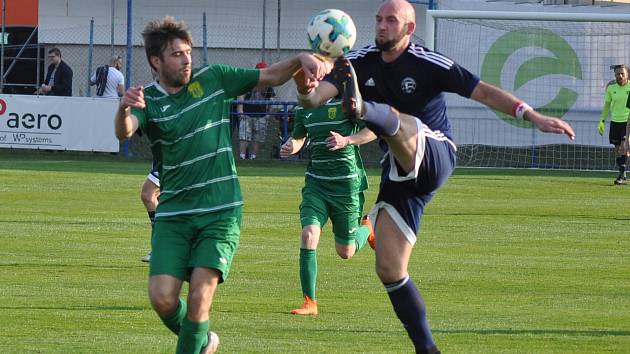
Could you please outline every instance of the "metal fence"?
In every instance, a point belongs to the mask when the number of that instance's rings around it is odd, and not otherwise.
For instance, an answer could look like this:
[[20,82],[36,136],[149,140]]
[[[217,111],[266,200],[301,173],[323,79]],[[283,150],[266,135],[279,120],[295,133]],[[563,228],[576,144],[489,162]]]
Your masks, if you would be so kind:
[[[62,59],[73,68],[73,96],[94,96],[94,91],[87,83],[95,68],[108,62],[112,55],[119,55],[126,59],[122,70],[129,83],[136,85],[152,82],[152,76],[141,42],[140,34],[147,21],[137,21],[131,27],[116,25],[112,16],[111,23],[98,23],[88,18],[84,23],[58,28],[59,36],[65,38],[64,43],[39,43],[35,46],[45,53],[54,46],[62,51]],[[301,49],[306,49],[306,42],[303,35],[303,23],[297,23],[292,37],[281,37],[279,21],[287,22],[287,10],[280,15],[280,8],[267,12],[265,5],[261,9],[263,21],[261,26],[260,19],[231,17],[241,22],[242,29],[222,38],[211,37],[223,23],[209,22],[204,12],[191,15],[198,20],[188,21],[194,44],[193,53],[194,66],[219,63],[243,67],[253,67],[261,60],[271,63],[290,57]],[[605,147],[573,145],[536,146],[520,148],[472,144],[460,146],[458,154],[459,166],[551,168],[587,169],[614,169],[614,158],[612,149]],[[276,119],[269,119],[266,142],[258,155],[263,159],[272,159],[277,157],[279,145],[290,133],[290,112],[295,103],[295,85],[291,81],[276,89],[277,101],[270,103],[277,106]],[[124,152],[130,155],[150,158],[150,152],[143,137],[134,137],[128,146],[123,146]],[[376,144],[369,144],[362,149],[366,163],[377,163],[382,155]],[[288,6],[305,6],[307,2],[299,0],[292,2],[282,2]],[[44,74],[42,69],[34,86],[39,86]],[[233,43],[243,41],[254,45],[238,46]],[[373,29],[363,27],[359,32],[368,33]],[[46,55],[39,55],[43,63],[47,66]],[[288,45],[277,46],[281,41],[284,45],[288,40],[295,41]],[[454,123],[456,141],[458,135],[457,126],[462,125]],[[128,34],[130,39],[128,44],[124,44]],[[573,122],[578,125],[591,123]],[[237,115],[233,113],[233,119],[238,120]],[[248,6],[256,6],[257,1]],[[418,37],[415,42],[421,42]],[[459,120],[454,116],[453,121]],[[495,119],[490,116],[486,119]]]

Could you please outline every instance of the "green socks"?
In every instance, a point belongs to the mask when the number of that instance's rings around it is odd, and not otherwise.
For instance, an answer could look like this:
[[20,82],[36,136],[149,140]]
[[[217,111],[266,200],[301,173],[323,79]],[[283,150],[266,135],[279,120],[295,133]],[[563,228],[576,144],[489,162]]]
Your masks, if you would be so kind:
[[301,248],[300,251],[299,261],[300,271],[300,277],[303,294],[308,297],[312,300],[316,300],[316,296],[315,293],[316,289],[317,273],[317,264],[316,249],[305,249]]
[[178,339],[176,353],[179,354],[196,354],[200,352],[202,348],[208,344],[209,321],[206,321],[199,323],[192,322],[186,318],[182,322],[180,333]]
[[170,329],[175,335],[179,335],[183,320],[184,320],[187,312],[187,304],[180,297],[179,301],[179,305],[177,309],[170,315],[165,317],[161,317],[162,322],[164,323],[166,327]]
[[355,253],[362,249],[366,244],[370,233],[370,230],[368,226],[363,225],[358,228],[357,235],[355,239],[355,244],[356,248]]

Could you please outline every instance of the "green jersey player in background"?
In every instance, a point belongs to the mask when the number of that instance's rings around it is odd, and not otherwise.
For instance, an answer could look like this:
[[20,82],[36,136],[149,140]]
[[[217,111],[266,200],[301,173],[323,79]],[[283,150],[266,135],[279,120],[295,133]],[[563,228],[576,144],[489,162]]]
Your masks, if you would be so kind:
[[[192,70],[192,38],[184,24],[168,16],[149,23],[142,34],[148,62],[156,74],[156,81],[144,88],[140,86],[129,87],[122,99],[115,120],[116,136],[121,140],[130,138],[139,127],[148,137],[160,179],[160,199],[157,207],[151,241],[152,249],[149,276],[149,297],[153,308],[167,327],[178,336],[176,353],[214,353],[218,346],[218,336],[209,329],[209,313],[217,285],[227,279],[231,263],[239,243],[242,207],[243,203],[232,151],[229,111],[232,100],[250,90],[256,85],[277,86],[287,81],[301,68],[311,80],[322,78],[331,68],[331,64],[320,60],[310,54],[302,53],[264,69],[245,69],[224,65],[212,65]],[[184,280],[189,282],[187,302],[179,298]]]
[[[367,178],[360,155],[359,147],[346,138],[360,131],[363,126],[363,122],[348,119],[341,109],[341,100],[336,100],[319,107],[308,109],[297,107],[292,135],[281,147],[280,156],[285,157],[297,153],[308,139],[309,154],[310,158],[305,175],[305,185],[302,191],[302,202],[300,206],[300,217],[302,229],[299,258],[300,278],[304,301],[303,307],[290,311],[294,315],[318,315],[316,291],[317,271],[317,259],[316,252],[322,228],[330,217],[335,240],[336,251],[341,258],[349,259],[367,243],[370,237],[372,242],[374,238],[371,225],[368,219],[360,220],[364,203],[363,191],[368,187]],[[360,132],[369,135],[373,141],[377,137],[366,128]]]

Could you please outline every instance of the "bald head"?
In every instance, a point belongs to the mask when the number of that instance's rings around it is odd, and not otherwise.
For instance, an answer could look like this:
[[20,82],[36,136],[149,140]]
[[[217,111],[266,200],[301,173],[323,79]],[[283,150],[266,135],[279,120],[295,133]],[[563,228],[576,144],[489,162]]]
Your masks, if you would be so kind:
[[410,43],[410,39],[415,30],[415,11],[412,5],[406,0],[387,0],[380,6],[376,16],[376,31],[375,44],[380,49],[383,54],[383,59],[387,61],[396,59],[407,47]]
[[408,23],[415,23],[415,10],[413,6],[406,0],[385,0],[379,9],[379,12],[384,9],[390,11],[399,15],[401,19]]
[[122,68],[122,57],[118,56],[120,55],[114,55],[110,60],[110,66],[113,67],[114,67],[119,70]]

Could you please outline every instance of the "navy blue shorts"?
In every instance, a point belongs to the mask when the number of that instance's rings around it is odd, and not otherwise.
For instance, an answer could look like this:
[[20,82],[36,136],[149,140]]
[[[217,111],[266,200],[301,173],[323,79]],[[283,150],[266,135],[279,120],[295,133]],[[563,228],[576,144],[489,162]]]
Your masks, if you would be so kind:
[[[379,192],[375,207],[370,214],[374,214],[381,208],[385,208],[413,246],[415,242],[417,233],[420,227],[422,215],[426,206],[433,197],[440,186],[444,184],[455,168],[456,156],[456,146],[440,132],[430,130],[424,125],[425,143],[421,161],[417,170],[417,176],[403,181],[392,181],[390,168],[399,168],[395,162],[396,166],[392,166],[392,160],[388,153],[381,163],[383,168]],[[392,215],[391,206],[399,215]],[[404,172],[400,171],[394,174],[401,174]],[[377,220],[373,215],[372,219]]]
[[148,175],[147,174],[147,179],[149,180],[158,187],[160,187],[159,173],[157,169],[157,165],[155,160],[153,160],[152,166],[150,171]]

